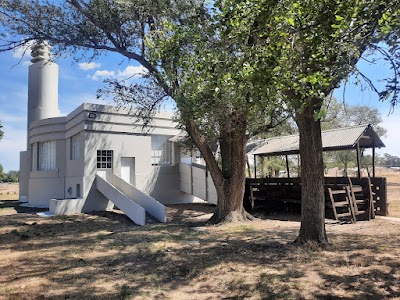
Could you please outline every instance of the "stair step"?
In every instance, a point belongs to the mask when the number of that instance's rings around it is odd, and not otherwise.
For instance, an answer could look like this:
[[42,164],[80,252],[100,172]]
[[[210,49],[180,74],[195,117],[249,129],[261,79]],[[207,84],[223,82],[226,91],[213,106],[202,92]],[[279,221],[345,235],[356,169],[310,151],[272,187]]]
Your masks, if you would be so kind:
[[345,190],[331,190],[331,193],[335,195],[336,194],[344,194],[348,192]]
[[337,214],[338,218],[339,217],[351,216],[351,213],[344,213],[340,214]]
[[341,202],[336,202],[334,203],[335,207],[344,207],[350,204],[346,201],[339,201]]

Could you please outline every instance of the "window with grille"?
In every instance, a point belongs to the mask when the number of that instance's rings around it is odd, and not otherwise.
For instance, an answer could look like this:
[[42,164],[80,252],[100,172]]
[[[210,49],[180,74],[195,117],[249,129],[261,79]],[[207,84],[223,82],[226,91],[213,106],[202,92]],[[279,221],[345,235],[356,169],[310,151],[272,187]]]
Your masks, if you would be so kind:
[[100,169],[112,169],[113,153],[113,151],[111,150],[97,150],[97,168]]
[[71,160],[79,160],[80,158],[80,145],[79,134],[76,135],[72,137],[71,138]]
[[173,143],[168,140],[173,136],[157,135],[153,135],[151,136],[152,158],[152,165],[172,165],[174,164],[173,157],[174,156],[173,151]]
[[56,168],[56,141],[48,141],[46,142],[39,142],[38,145],[38,170],[43,171],[51,170],[55,170]]

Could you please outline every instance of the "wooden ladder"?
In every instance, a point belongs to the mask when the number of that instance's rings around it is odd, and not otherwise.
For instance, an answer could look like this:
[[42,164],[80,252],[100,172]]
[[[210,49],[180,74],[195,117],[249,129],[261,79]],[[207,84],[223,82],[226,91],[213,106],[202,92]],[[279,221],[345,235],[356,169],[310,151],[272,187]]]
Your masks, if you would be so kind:
[[350,190],[349,186],[344,186],[343,188],[337,189],[328,188],[329,195],[335,219],[339,221],[341,219],[350,219],[351,223],[356,223],[356,219],[354,210],[351,201],[351,197]]
[[355,215],[356,217],[360,215],[364,214],[368,220],[375,218],[375,205],[373,197],[373,194],[371,186],[371,181],[369,177],[366,178],[366,184],[358,186],[354,186],[350,177],[348,178],[350,187],[351,199],[353,204]]

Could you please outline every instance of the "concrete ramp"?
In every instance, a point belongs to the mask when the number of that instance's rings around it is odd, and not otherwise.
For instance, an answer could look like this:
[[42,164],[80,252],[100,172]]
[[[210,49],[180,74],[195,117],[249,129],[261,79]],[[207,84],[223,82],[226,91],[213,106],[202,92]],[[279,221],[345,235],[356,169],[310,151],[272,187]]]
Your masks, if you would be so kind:
[[146,217],[145,209],[136,203],[125,195],[115,187],[108,182],[108,181],[97,175],[96,176],[96,186],[99,191],[120,209],[124,212],[125,215],[129,217],[132,221],[138,225],[143,226],[145,225],[145,215]]
[[134,222],[139,225],[145,225],[145,214],[146,212],[162,223],[166,222],[166,207],[152,197],[140,191],[133,186],[114,174],[107,174],[106,179],[105,179],[96,174],[97,189],[127,215]]

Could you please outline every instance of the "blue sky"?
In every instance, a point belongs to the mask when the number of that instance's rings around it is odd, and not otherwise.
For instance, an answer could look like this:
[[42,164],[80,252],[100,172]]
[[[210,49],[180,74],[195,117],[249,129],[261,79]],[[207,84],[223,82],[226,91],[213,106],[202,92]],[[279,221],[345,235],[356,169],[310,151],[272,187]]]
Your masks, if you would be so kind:
[[[26,150],[26,128],[28,69],[30,56],[26,55],[20,62],[22,51],[0,53],[0,119],[5,135],[0,142],[0,162],[6,171],[19,169],[19,152]],[[96,103],[105,103],[95,98],[97,89],[103,86],[103,79],[107,77],[126,79],[143,72],[143,68],[132,62],[124,60],[118,55],[109,54],[92,63],[83,61],[79,64],[67,58],[58,60],[59,68],[59,107],[61,115],[66,115],[83,102]],[[390,106],[388,102],[379,102],[376,95],[369,90],[361,91],[360,87],[352,85],[346,88],[346,102],[353,105],[367,105],[379,108],[384,122],[380,125],[388,130],[388,136],[383,140],[387,147],[377,153],[389,153],[400,157],[400,106],[388,117]],[[378,78],[383,78],[388,71],[381,61],[378,65],[370,66],[365,61],[360,66],[366,75],[371,76],[379,86]],[[343,94],[342,89],[338,89],[334,95],[340,100]]]

